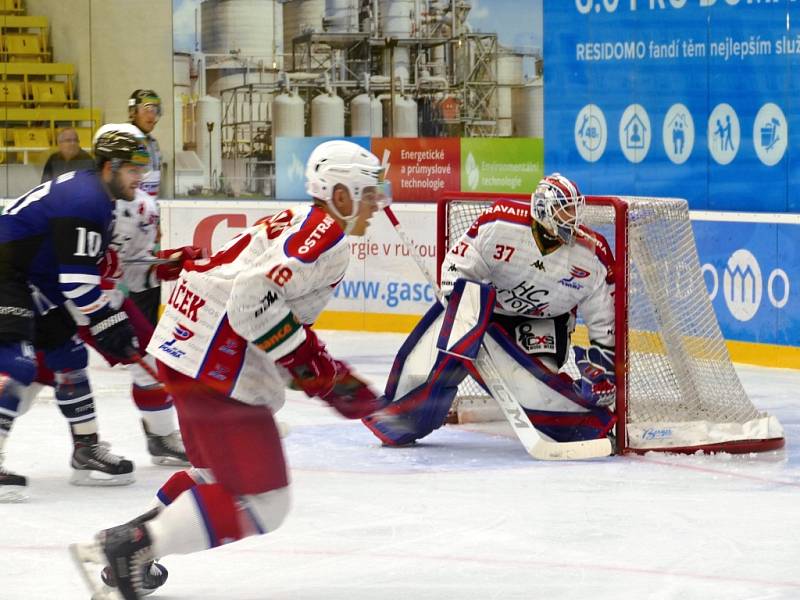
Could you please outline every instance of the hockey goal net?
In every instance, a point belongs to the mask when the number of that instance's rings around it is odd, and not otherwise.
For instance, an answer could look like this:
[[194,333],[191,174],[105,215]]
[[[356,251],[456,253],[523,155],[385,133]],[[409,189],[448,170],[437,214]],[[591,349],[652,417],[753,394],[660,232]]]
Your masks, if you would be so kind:
[[[758,411],[746,394],[731,361],[702,277],[686,200],[664,198],[587,196],[586,225],[605,236],[614,252],[616,280],[615,307],[616,316],[617,452],[665,451],[670,452],[720,451],[738,453],[774,450],[783,446],[783,429],[775,417]],[[529,196],[488,194],[446,193],[440,197],[437,218],[437,277],[445,254],[482,211],[500,197],[529,202]],[[469,377],[461,386],[453,408],[460,422],[493,420],[494,403],[476,382]],[[572,339],[576,344],[587,344],[585,329],[579,327]],[[578,373],[571,358],[564,369],[576,378]]]

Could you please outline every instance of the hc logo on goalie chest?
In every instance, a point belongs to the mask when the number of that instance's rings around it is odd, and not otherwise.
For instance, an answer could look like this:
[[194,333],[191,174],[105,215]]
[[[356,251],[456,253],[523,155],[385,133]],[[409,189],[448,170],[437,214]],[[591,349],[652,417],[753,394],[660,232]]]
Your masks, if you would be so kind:
[[546,315],[545,311],[549,308],[549,303],[540,301],[550,293],[548,290],[537,289],[534,284],[526,287],[526,282],[521,282],[513,290],[503,289],[498,289],[498,298],[503,306],[512,311],[525,314],[538,315]]

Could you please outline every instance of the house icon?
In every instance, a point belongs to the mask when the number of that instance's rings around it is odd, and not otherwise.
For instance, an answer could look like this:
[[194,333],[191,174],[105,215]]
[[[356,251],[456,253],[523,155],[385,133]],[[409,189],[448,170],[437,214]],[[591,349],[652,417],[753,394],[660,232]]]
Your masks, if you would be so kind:
[[646,128],[643,122],[635,112],[624,127],[625,139],[625,144],[628,149],[645,149],[645,134]]

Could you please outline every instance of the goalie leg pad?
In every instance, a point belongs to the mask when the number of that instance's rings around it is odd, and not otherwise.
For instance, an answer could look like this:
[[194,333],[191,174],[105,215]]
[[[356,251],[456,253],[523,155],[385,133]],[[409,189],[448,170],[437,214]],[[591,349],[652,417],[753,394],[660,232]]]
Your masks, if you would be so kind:
[[490,285],[467,280],[457,280],[449,297],[447,306],[437,342],[437,348],[448,353],[471,360],[475,359],[480,348],[482,339],[491,319],[495,305],[496,291]]
[[431,307],[411,333],[399,350],[392,367],[385,391],[384,399],[389,406],[362,420],[366,426],[386,445],[405,445],[423,437],[442,425],[454,398],[459,384],[467,374],[462,359],[438,350],[436,344],[443,321],[444,308],[438,303]]
[[607,409],[590,405],[575,390],[572,379],[567,374],[553,372],[539,359],[523,352],[501,327],[491,324],[484,342],[489,346],[499,372],[535,426],[555,440],[562,442],[604,438],[616,421],[615,415]]

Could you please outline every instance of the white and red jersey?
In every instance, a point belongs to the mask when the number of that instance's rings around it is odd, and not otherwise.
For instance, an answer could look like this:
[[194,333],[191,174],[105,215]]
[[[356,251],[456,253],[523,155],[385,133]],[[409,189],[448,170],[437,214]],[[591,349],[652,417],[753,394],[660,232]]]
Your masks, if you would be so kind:
[[162,157],[159,145],[156,139],[150,133],[146,134],[139,130],[145,139],[149,155],[149,163],[139,188],[154,198],[160,196],[160,188]]
[[116,219],[112,237],[111,246],[116,252],[122,265],[122,273],[119,279],[130,291],[139,292],[158,286],[160,283],[151,264],[136,264],[128,262],[137,259],[153,259],[157,241],[159,237],[160,213],[157,199],[138,189],[133,200],[129,201],[121,199],[116,200],[115,209]]
[[551,318],[579,310],[588,328],[590,340],[609,347],[614,346],[614,278],[611,252],[605,239],[600,235],[586,228],[582,228],[573,245],[564,245],[544,255],[539,248],[531,231],[532,218],[529,204],[511,200],[499,200],[480,216],[449,251],[442,265],[442,289],[447,295],[456,279],[463,278],[490,284],[498,291],[495,312],[539,318]]
[[241,233],[210,258],[187,263],[171,294],[147,350],[154,357],[174,369],[245,403],[269,405],[275,411],[283,405],[285,381],[274,361],[296,349],[305,339],[303,324],[312,324],[327,304],[338,282],[344,277],[349,261],[349,249],[342,229],[321,207],[309,206],[280,212]]

